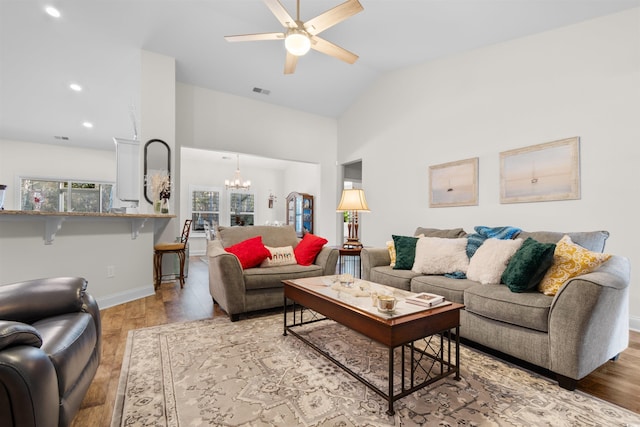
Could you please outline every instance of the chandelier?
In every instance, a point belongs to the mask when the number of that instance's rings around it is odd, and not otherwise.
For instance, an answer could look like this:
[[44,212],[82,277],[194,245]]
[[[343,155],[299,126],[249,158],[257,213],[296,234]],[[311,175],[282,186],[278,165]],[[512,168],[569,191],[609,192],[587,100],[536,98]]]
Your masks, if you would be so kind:
[[246,190],[250,189],[251,184],[250,180],[243,181],[241,176],[239,164],[239,154],[237,154],[237,167],[234,176],[232,180],[225,180],[225,186],[227,190],[231,189],[236,190]]

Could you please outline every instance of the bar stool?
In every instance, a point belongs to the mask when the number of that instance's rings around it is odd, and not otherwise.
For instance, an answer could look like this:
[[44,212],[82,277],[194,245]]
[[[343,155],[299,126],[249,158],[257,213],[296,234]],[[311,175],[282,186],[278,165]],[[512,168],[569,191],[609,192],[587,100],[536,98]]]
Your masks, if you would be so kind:
[[185,220],[185,222],[179,242],[169,243],[159,243],[154,246],[154,290],[157,290],[161,286],[162,270],[162,258],[165,253],[175,253],[178,255],[180,263],[180,274],[179,279],[181,288],[184,288],[184,270],[186,254],[186,247],[190,231],[192,220]]

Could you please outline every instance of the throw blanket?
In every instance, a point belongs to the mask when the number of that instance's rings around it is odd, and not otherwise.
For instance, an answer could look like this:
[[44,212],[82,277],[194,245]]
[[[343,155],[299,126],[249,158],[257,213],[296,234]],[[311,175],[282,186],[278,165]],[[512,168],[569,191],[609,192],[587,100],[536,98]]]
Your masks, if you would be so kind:
[[493,238],[505,240],[511,239],[522,230],[518,228],[509,226],[496,227],[477,226],[473,229],[477,232],[467,236],[468,240],[466,251],[470,259],[473,255],[486,239]]
[[[467,235],[468,242],[467,243],[466,252],[469,259],[471,258],[486,239],[493,238],[505,240],[511,239],[522,230],[518,228],[509,226],[497,227],[477,226],[473,228],[477,233]],[[457,279],[466,279],[466,273],[458,271],[453,273],[445,274],[446,277]]]

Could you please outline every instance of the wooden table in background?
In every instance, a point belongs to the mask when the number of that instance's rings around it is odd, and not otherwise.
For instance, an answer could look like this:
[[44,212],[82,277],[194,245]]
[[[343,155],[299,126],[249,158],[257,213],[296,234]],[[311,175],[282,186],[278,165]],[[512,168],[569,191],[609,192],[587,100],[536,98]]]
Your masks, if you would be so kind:
[[348,273],[352,274],[354,277],[361,278],[361,252],[362,248],[348,248],[338,247],[339,252],[338,267],[338,274]]

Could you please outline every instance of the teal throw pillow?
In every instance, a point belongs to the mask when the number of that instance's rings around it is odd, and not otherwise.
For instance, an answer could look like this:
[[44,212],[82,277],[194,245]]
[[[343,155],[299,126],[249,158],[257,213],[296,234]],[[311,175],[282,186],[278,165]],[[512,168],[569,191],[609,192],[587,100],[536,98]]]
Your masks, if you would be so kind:
[[394,269],[403,270],[411,270],[413,266],[415,257],[416,245],[418,238],[414,237],[392,235],[396,252],[396,261]]
[[537,287],[537,286],[553,263],[554,259],[554,253],[556,245],[552,243],[541,243],[531,238],[527,238],[520,248],[514,254],[502,275],[501,281],[508,286],[511,291],[519,293],[528,291]]

